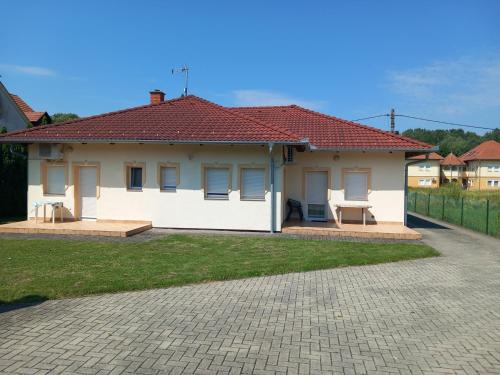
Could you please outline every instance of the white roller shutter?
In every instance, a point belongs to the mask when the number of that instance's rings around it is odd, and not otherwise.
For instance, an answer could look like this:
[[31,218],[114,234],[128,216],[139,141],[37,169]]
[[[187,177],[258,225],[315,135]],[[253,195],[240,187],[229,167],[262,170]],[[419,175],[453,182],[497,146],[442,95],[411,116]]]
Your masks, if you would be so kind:
[[227,198],[228,194],[229,186],[228,187],[229,170],[224,168],[206,168],[206,193],[207,197],[214,198]]
[[368,174],[359,172],[350,172],[345,174],[345,187],[345,200],[368,200]]
[[161,170],[161,188],[165,190],[175,190],[177,186],[177,171],[175,167],[162,167]]
[[47,193],[50,194],[65,195],[65,179],[64,166],[48,166],[47,171]]
[[247,199],[265,199],[265,169],[261,168],[242,168],[241,183],[241,190],[242,198]]

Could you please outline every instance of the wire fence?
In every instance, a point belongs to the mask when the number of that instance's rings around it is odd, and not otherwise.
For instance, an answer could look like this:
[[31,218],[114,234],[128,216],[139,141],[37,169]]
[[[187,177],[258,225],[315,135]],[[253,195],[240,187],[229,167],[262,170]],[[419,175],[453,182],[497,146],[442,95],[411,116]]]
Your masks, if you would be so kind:
[[484,199],[463,197],[452,197],[440,194],[435,194],[416,191],[409,191],[408,196],[408,210],[420,214],[461,226],[496,237],[500,237],[500,202],[488,199]]

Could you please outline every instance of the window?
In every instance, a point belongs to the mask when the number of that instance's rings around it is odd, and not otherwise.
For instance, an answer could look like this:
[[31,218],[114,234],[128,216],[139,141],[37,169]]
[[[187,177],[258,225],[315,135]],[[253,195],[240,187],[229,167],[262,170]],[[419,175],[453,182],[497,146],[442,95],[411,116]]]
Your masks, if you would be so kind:
[[419,183],[418,181],[419,186],[430,186],[432,183],[432,179],[419,179]]
[[179,183],[179,168],[178,164],[164,164],[160,163],[158,171],[159,175],[159,179],[160,191],[166,191],[175,192]]
[[344,173],[344,182],[345,196],[345,200],[368,200],[368,192],[369,172],[357,172],[349,171]]
[[430,171],[431,166],[428,164],[421,164],[420,166],[419,164],[419,169],[422,171]]
[[500,172],[500,165],[488,165],[487,169],[489,173],[490,172]]
[[205,174],[204,179],[205,194],[205,198],[210,199],[229,199],[230,181],[231,176],[229,167],[218,167],[205,167],[204,170]]
[[500,186],[500,180],[488,180],[487,184],[488,184],[489,187],[496,187]]
[[293,163],[294,161],[294,150],[293,146],[287,146],[286,151],[287,151],[286,160],[287,163]]
[[145,181],[145,163],[125,163],[126,173],[126,184],[127,190],[134,191],[142,191]]
[[47,180],[45,191],[46,194],[61,195],[65,195],[65,165],[48,165],[46,172],[47,176],[46,177],[46,182]]
[[240,171],[240,199],[249,200],[265,200],[265,178],[266,177],[265,168],[260,168],[242,167]]

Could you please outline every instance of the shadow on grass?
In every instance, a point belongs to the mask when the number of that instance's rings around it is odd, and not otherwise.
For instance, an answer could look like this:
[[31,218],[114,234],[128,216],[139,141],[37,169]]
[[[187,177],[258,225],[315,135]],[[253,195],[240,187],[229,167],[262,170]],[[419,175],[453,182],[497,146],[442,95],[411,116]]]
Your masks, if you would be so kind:
[[24,308],[40,304],[49,299],[45,296],[35,295],[27,295],[15,300],[9,301],[5,301],[0,299],[0,314],[10,311]]
[[429,221],[409,214],[407,216],[407,223],[409,228],[413,228],[413,229],[417,228],[430,229],[444,229],[449,230],[450,228]]

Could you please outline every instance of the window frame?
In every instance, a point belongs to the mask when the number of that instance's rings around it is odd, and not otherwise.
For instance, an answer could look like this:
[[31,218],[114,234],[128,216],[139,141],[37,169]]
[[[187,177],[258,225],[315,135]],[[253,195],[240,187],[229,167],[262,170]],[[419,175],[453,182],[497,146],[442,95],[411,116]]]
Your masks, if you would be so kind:
[[[180,184],[180,163],[176,162],[159,162],[157,166],[157,181],[159,188],[161,192],[173,193],[177,192],[178,187]],[[163,188],[162,179],[162,169],[164,168],[175,168],[176,170],[176,183],[175,188]]]
[[[53,161],[43,160],[41,166],[41,181],[43,196],[51,196],[58,197],[66,196],[66,192],[69,184],[68,181],[68,163],[65,161]],[[48,169],[52,167],[63,167],[64,175],[64,194],[52,193],[48,192]]]
[[[230,194],[232,191],[232,172],[233,164],[222,164],[216,163],[214,164],[202,164],[201,188],[202,188],[205,201],[206,200],[223,200],[221,201],[229,200]],[[228,171],[227,192],[227,196],[221,197],[208,196],[207,189],[207,179],[208,173],[206,172],[210,169],[227,169]]]
[[[269,192],[268,183],[269,178],[267,165],[261,164],[263,165],[249,164],[242,164],[238,166],[238,189],[239,187],[240,200],[245,201],[266,201],[266,194]],[[262,169],[264,172],[264,194],[262,198],[257,198],[245,197],[243,191],[244,193],[243,182],[243,171],[246,169]]]
[[[144,162],[125,162],[124,165],[124,172],[125,186],[127,191],[132,192],[142,192],[146,183],[146,163]],[[141,188],[132,188],[130,184],[131,180],[131,168],[141,168],[142,170],[142,184]]]
[[487,181],[487,186],[490,187],[499,187],[500,185],[500,180],[496,179],[492,179]]
[[346,190],[345,186],[346,176],[349,173],[366,173],[367,175],[367,192],[366,199],[358,199],[353,201],[358,201],[363,202],[369,201],[369,195],[371,194],[372,188],[372,172],[371,168],[342,168],[342,175],[341,188],[343,192],[344,196],[344,201],[351,201],[353,200],[347,200],[346,197]]

